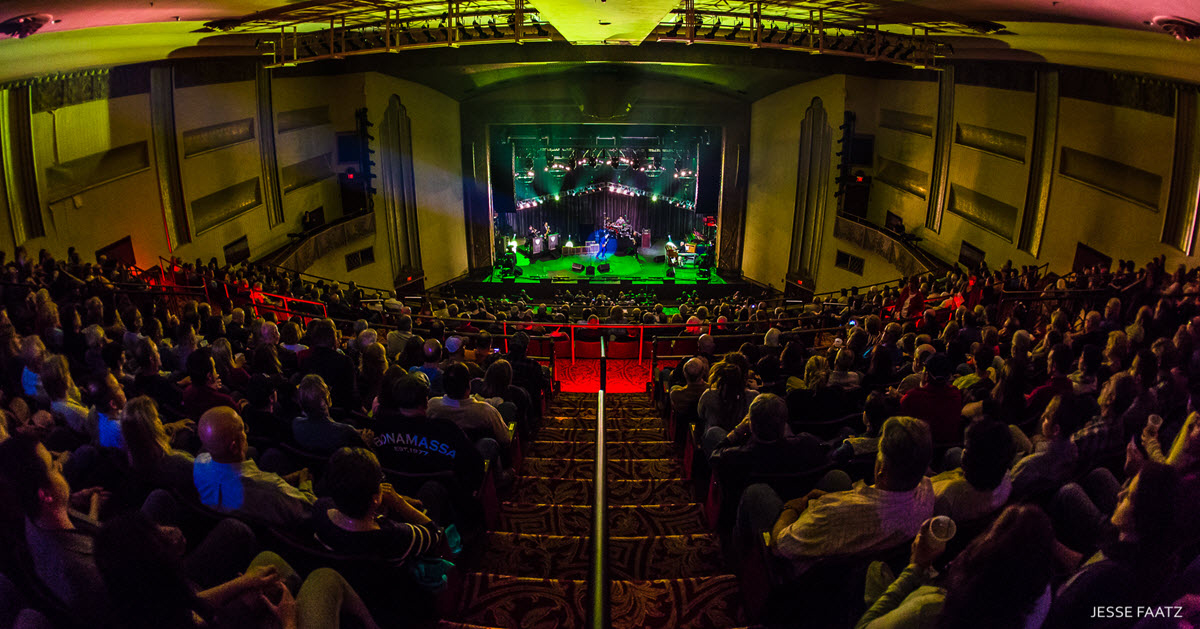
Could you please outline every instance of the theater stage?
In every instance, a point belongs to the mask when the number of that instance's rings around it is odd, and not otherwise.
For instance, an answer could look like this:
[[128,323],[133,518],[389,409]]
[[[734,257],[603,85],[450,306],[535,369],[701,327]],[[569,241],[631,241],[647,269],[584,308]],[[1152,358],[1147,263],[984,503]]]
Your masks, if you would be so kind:
[[[598,283],[632,281],[640,284],[663,283],[667,278],[667,262],[655,262],[656,256],[664,256],[666,240],[654,243],[650,248],[638,248],[637,255],[618,255],[611,253],[603,257],[577,255],[559,256],[557,251],[550,254],[542,254],[532,260],[527,256],[523,247],[517,249],[517,267],[522,274],[514,279],[505,279],[502,270],[496,267],[484,282],[491,283],[513,282],[518,283],[539,283],[543,280],[558,281],[590,281]],[[674,285],[699,284],[699,270],[691,265],[675,269]],[[705,284],[715,285],[728,283],[713,269]],[[575,271],[571,268],[576,262],[585,266],[583,271]],[[610,269],[602,274],[598,267],[605,263],[609,265]],[[588,266],[594,269],[595,275],[587,275]]]

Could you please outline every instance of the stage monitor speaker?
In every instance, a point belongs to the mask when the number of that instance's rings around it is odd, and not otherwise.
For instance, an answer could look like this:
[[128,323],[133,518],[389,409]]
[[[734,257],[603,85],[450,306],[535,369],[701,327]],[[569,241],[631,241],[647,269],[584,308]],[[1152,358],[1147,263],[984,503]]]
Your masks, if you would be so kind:
[[596,270],[594,266],[589,265],[586,269],[586,274],[589,276],[593,276],[596,274]]
[[572,263],[572,271],[577,273],[584,271],[584,265],[578,262]]
[[606,262],[599,265],[599,272],[602,273],[606,273],[610,271],[610,264]]
[[665,255],[657,255],[654,259],[655,264],[656,263],[663,263],[667,260]]

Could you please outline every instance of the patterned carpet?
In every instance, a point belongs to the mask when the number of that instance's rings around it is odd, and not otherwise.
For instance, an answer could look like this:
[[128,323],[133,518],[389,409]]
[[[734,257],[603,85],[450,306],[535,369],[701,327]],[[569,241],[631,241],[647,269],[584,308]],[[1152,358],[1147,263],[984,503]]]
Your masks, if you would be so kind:
[[[607,374],[606,393],[645,393],[646,384],[650,379],[650,358],[648,354],[641,363],[635,359],[607,359]],[[579,359],[572,361],[567,357],[556,361],[556,377],[561,383],[561,390],[565,392],[595,392],[599,390],[600,374],[600,361],[596,359]]]
[[[706,528],[703,512],[683,474],[676,448],[664,438],[663,423],[645,401],[646,394],[606,395],[608,431],[609,570],[612,577],[611,624],[618,629],[687,627],[700,629],[736,627],[744,624],[737,579],[725,570],[717,538]],[[590,547],[592,484],[595,453],[596,395],[567,391],[558,395],[544,425],[527,446],[514,483],[502,506],[497,528],[486,535],[486,544],[473,571],[466,573],[456,617],[441,624],[441,629],[526,628],[583,628]]]

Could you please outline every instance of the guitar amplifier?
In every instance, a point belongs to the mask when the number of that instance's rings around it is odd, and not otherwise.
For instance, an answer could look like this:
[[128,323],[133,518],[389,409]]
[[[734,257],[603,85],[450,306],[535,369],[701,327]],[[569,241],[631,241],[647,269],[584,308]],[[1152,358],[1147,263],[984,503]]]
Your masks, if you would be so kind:
[[544,239],[540,237],[532,239],[531,250],[532,255],[537,255],[542,253],[544,245]]
[[651,247],[651,231],[648,229],[643,229],[641,236],[641,248],[647,248]]

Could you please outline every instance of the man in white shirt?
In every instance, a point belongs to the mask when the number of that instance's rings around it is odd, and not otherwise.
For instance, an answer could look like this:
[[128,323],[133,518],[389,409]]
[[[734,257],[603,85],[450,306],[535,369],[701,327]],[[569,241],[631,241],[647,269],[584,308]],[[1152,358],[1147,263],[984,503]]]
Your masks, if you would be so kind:
[[[743,494],[738,516],[739,535],[758,534],[770,529],[770,546],[775,554],[791,561],[798,575],[823,557],[854,555],[890,548],[913,538],[923,522],[933,515],[934,497],[932,484],[923,476],[932,455],[932,441],[928,425],[915,418],[898,416],[887,419],[882,428],[875,468],[875,485],[867,485],[861,481],[844,491],[813,490],[806,496],[784,503],[768,485],[751,485]],[[832,472],[820,485],[832,490],[836,478],[847,479],[843,472]]]
[[275,525],[296,525],[307,517],[309,507],[317,500],[306,468],[286,478],[276,474],[259,470],[256,463],[246,457],[247,440],[244,422],[235,409],[220,405],[206,411],[200,419],[198,432],[206,452],[196,457],[193,469],[193,479],[202,503],[211,508],[224,512],[238,512]]
[[470,394],[470,376],[468,368],[461,363],[453,363],[446,368],[443,376],[444,396],[429,399],[427,411],[428,417],[449,419],[457,425],[473,440],[484,438],[494,439],[501,448],[506,448],[511,444],[513,431],[504,421],[498,410],[490,404],[472,398]]

